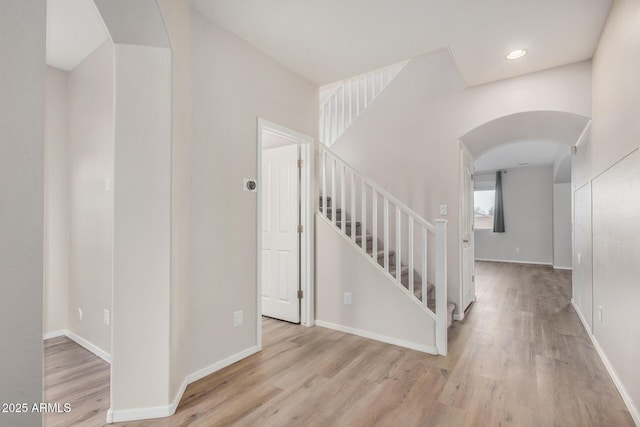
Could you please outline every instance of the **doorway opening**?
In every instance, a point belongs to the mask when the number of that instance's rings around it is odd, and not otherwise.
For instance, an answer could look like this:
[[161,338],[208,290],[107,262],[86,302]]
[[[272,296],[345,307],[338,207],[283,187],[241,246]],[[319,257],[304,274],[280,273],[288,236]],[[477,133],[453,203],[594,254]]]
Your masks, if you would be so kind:
[[258,244],[257,269],[257,314],[258,347],[262,348],[262,315],[307,326],[313,326],[313,199],[313,138],[260,118],[257,128],[257,197],[257,240]]

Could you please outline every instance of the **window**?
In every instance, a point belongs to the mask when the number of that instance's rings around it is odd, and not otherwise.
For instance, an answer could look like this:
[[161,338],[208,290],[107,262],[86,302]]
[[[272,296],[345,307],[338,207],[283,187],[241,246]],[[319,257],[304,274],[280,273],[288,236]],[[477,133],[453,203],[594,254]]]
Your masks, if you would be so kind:
[[495,189],[489,190],[474,190],[474,229],[493,229],[495,194]]

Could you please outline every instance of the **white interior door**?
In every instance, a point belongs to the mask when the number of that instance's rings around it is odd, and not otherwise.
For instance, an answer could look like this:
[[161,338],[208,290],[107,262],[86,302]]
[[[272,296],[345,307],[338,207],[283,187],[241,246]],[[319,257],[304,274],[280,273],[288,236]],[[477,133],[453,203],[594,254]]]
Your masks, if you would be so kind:
[[299,192],[298,147],[295,143],[263,150],[262,155],[262,315],[296,323],[300,323],[300,305],[298,297],[299,284],[299,236],[298,232],[299,216]]
[[463,184],[462,207],[462,302],[462,310],[465,310],[475,299],[475,288],[474,265],[475,260],[474,251],[474,231],[473,227],[474,219],[474,199],[473,176],[473,159],[469,153],[463,149],[462,154],[462,176]]

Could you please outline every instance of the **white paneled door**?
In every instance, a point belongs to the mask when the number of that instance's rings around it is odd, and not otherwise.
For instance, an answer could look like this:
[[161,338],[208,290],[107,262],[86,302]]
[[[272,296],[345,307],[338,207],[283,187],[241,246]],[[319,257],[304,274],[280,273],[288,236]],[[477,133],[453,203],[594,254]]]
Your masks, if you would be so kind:
[[263,150],[262,155],[262,301],[262,315],[296,323],[300,323],[300,308],[298,293],[300,288],[299,275],[299,236],[298,232],[299,216],[299,192],[298,147],[295,143]]
[[463,312],[476,299],[475,290],[474,264],[475,260],[474,249],[474,198],[473,175],[473,159],[467,151],[463,149],[462,154],[462,177],[463,183],[462,208],[462,243],[462,308]]

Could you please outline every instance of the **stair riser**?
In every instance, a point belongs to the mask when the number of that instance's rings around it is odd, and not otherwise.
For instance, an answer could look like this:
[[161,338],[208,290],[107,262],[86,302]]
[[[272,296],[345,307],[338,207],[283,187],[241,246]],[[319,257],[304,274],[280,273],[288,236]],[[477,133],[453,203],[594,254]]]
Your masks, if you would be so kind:
[[[342,213],[338,211],[336,213],[336,221],[342,221]],[[331,210],[328,210],[327,217],[330,220],[332,220],[333,216],[331,215],[333,215]],[[347,217],[347,221],[351,220],[350,219],[348,215]]]
[[[327,197],[326,205],[327,207],[331,207],[332,206],[331,202],[332,203],[331,197]],[[323,198],[321,195],[319,198],[319,206],[321,210],[323,206]]]
[[[345,231],[350,237],[352,234],[352,227],[350,222],[348,222],[345,226]],[[356,235],[360,235],[361,233],[361,225],[356,225]],[[340,229],[342,230],[342,225],[336,223],[336,226]]]

